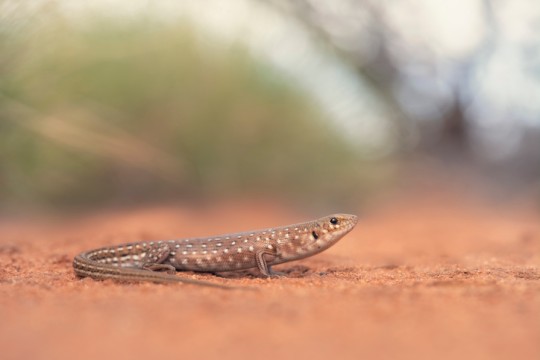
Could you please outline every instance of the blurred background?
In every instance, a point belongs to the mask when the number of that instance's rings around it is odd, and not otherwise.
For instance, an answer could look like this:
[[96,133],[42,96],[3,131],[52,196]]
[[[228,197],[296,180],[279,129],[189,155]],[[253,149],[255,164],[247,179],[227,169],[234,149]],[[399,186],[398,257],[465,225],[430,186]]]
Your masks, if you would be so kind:
[[0,0],[0,208],[5,213],[36,211],[64,211],[165,202],[198,202],[240,198],[268,197],[311,209],[332,208],[355,209],[385,193],[432,179],[451,182],[448,173],[473,179],[494,194],[538,196],[540,181],[540,7],[535,1],[460,0],[449,2],[421,0],[383,1],[268,1],[243,0],[158,2],[136,1],[41,1],[25,2]]
[[[267,0],[115,0],[0,0],[0,347],[2,359],[131,359],[168,358],[265,359],[540,359],[540,70],[540,1],[536,0]],[[322,254],[280,266],[287,276],[263,280],[255,272],[224,275],[183,273],[178,275],[239,287],[234,292],[183,285],[129,284],[76,278],[72,268],[73,257],[84,250],[136,241],[206,236],[288,224],[336,212],[359,214],[359,224],[346,238]]]

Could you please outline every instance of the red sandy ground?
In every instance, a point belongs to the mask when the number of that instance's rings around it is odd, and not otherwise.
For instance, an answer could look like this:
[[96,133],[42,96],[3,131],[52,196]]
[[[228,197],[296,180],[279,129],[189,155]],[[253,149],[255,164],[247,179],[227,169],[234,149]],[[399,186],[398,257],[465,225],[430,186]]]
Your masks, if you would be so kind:
[[258,291],[214,289],[187,285],[127,284],[75,278],[70,262],[76,253],[95,247],[131,241],[207,235],[279,225],[305,220],[306,216],[269,205],[265,206],[243,203],[194,208],[167,206],[67,218],[46,219],[4,219],[0,224],[0,359],[180,359],[204,358],[307,359],[419,359],[540,359],[540,211],[532,206],[480,202],[449,195],[435,198],[403,198],[364,212],[357,228],[330,250],[309,259],[281,265],[279,270],[289,273],[287,278],[264,279],[248,274],[223,277],[200,274],[183,274],[189,277],[222,283],[254,287]]

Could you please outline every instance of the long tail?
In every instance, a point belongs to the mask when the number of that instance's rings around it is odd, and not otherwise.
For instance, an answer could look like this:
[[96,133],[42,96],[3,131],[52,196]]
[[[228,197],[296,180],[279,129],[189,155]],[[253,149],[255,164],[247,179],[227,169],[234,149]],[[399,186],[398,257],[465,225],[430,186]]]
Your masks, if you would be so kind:
[[183,283],[217,288],[226,289],[238,289],[234,287],[210,282],[186,278],[147,270],[131,268],[121,268],[99,263],[88,258],[83,254],[75,256],[73,263],[73,267],[76,274],[80,277],[90,277],[99,280],[111,279],[126,282],[137,282],[146,281],[158,283]]

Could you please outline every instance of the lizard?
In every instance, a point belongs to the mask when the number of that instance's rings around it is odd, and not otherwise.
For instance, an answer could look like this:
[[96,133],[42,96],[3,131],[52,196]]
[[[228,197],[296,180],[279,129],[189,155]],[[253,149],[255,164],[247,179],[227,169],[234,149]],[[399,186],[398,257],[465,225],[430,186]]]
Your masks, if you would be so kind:
[[225,288],[230,286],[176,276],[176,271],[187,271],[216,273],[257,268],[263,276],[270,277],[279,275],[271,270],[271,266],[312,256],[330,247],[352,230],[357,223],[356,215],[334,214],[316,220],[279,227],[207,237],[152,241],[135,242],[100,248],[80,253],[73,259],[73,268],[78,277],[88,277],[99,280],[110,279],[121,281],[147,281],[160,283],[177,282]]

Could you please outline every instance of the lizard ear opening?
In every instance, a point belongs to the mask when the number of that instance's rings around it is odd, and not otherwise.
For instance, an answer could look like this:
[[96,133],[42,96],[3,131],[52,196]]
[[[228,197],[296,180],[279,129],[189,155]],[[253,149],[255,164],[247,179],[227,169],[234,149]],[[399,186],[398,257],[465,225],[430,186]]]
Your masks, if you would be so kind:
[[315,240],[317,240],[319,237],[318,233],[316,231],[312,231],[312,235]]

